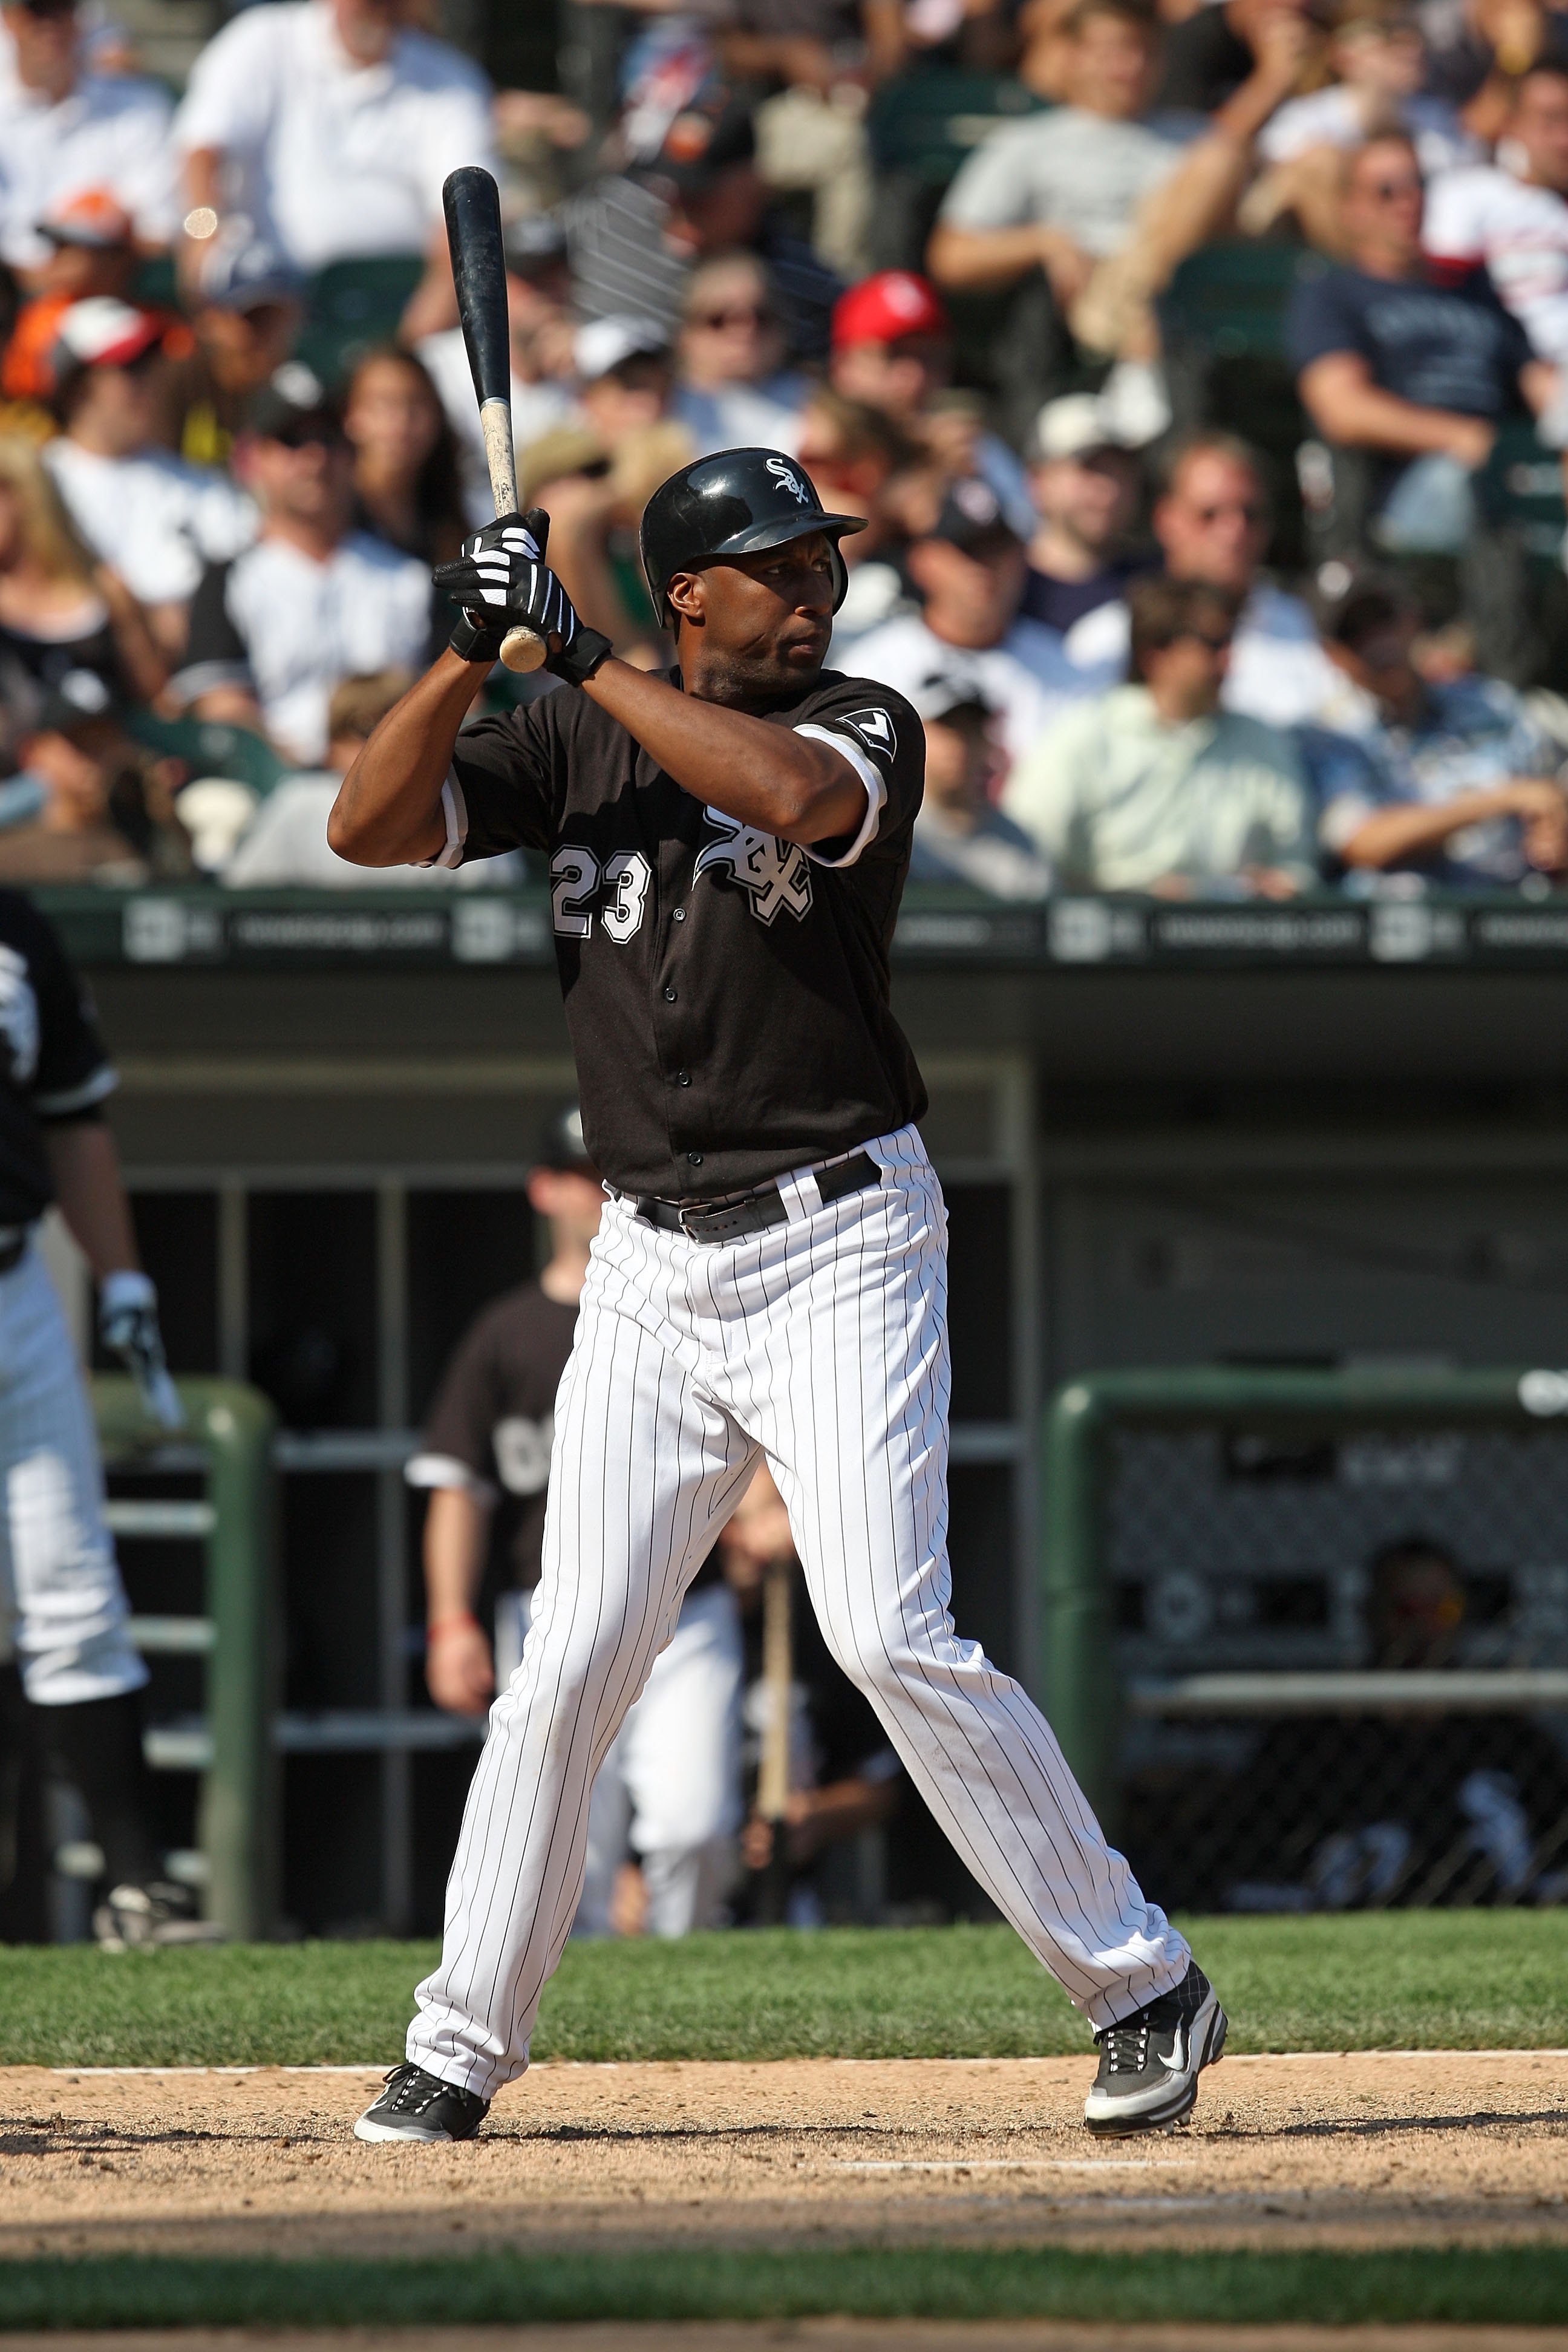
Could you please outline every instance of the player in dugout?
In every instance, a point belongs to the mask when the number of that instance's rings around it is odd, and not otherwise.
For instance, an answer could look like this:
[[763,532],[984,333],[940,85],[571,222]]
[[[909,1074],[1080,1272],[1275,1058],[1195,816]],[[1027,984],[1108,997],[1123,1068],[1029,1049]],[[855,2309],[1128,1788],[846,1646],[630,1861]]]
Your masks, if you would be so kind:
[[[579,619],[546,561],[548,518],[536,510],[487,526],[435,578],[461,611],[450,646],[380,725],[344,781],[330,824],[337,854],[368,866],[462,861],[523,845],[549,862],[559,965],[590,1150],[607,1190],[557,1408],[541,1583],[521,1667],[493,1707],[449,1882],[442,1958],[418,1990],[405,2056],[354,2129],[367,2140],[461,2140],[478,2132],[495,2092],[525,2071],[534,2016],[577,1907],[594,1773],[673,1628],[684,1592],[764,1455],[785,1501],[814,1608],[834,1656],[873,1705],[913,1784],[989,1895],[1089,2020],[1100,2051],[1085,2120],[1097,2133],[1140,2133],[1184,2116],[1224,2042],[1226,2017],[1186,1944],[1108,1843],[1028,1694],[953,1631],[947,1540],[946,1210],[917,1126],[928,1097],[889,1004],[889,951],[923,784],[921,721],[897,692],[822,667],[847,579],[838,541],[863,522],[830,513],[784,453],[721,451],[671,475],[645,509],[641,551],[657,616],[675,635],[679,667],[662,677],[632,668]],[[542,636],[560,690],[465,729],[475,685],[516,625]]]

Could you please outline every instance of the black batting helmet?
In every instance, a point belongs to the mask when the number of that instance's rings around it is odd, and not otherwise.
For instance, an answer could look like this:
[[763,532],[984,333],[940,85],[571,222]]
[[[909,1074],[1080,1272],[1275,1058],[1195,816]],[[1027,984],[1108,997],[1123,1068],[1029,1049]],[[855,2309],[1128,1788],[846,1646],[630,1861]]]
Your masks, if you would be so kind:
[[866,529],[864,519],[826,513],[813,484],[796,461],[777,450],[749,446],[715,453],[682,468],[660,485],[644,509],[639,551],[658,624],[675,625],[664,592],[672,574],[718,558],[758,552],[818,530],[828,534],[834,541],[835,612],[847,593],[847,573],[837,545],[839,536]]

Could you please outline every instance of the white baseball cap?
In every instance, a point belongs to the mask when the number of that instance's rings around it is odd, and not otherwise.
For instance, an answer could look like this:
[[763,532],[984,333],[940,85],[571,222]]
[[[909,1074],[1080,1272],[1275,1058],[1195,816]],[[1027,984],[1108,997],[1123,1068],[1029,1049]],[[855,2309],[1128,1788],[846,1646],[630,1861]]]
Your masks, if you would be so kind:
[[666,331],[654,321],[626,315],[613,315],[589,322],[578,330],[574,341],[574,366],[580,382],[586,383],[601,379],[629,358],[641,354],[665,353],[670,342]]

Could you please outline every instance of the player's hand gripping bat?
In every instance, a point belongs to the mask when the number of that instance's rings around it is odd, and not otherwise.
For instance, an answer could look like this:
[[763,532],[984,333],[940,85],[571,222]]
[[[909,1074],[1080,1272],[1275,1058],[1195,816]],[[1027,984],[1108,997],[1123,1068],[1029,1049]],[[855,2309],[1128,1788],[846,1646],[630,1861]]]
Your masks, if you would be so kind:
[[[518,501],[510,399],[511,370],[505,265],[498,187],[492,176],[480,166],[468,165],[453,172],[444,183],[443,202],[459,317],[479,407],[493,500],[498,518],[517,514]],[[508,631],[500,648],[500,661],[512,671],[530,672],[541,667],[548,654],[544,639],[535,630],[519,625]]]

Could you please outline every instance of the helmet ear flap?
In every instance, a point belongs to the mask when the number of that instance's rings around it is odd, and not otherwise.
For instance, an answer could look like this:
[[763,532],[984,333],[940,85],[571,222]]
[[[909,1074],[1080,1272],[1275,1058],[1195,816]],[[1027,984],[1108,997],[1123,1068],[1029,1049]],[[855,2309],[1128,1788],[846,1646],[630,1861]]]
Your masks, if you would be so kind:
[[836,537],[832,541],[832,576],[834,588],[833,611],[836,614],[844,603],[848,587],[847,570],[838,541]]

